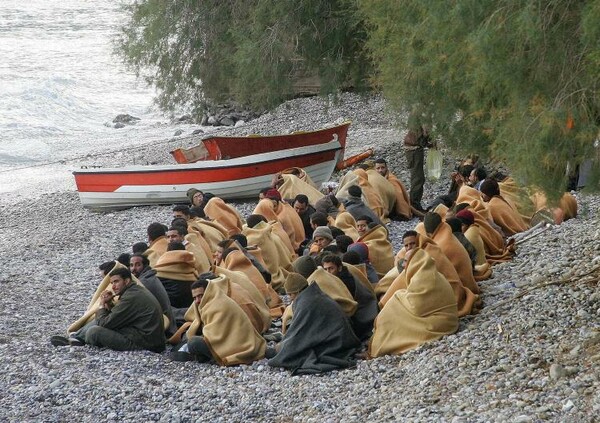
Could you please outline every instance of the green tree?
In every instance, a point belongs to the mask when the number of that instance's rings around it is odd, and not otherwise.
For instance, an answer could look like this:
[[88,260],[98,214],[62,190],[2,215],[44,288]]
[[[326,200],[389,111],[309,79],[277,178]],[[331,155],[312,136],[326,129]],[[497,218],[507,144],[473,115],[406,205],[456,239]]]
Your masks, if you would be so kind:
[[320,1],[316,0],[188,0],[180,1],[140,0],[125,6],[129,17],[118,38],[117,50],[128,64],[158,89],[157,102],[162,109],[169,110],[182,105],[190,106],[198,115],[208,102],[234,101],[257,110],[274,106],[294,96],[298,91],[296,84],[304,77],[311,77],[320,88],[321,93],[334,93],[341,87],[363,88],[369,72],[369,61],[363,52],[366,34],[353,4],[345,0]]
[[465,0],[439,1],[404,0],[398,1],[360,0],[358,4],[367,24],[369,39],[367,44],[375,64],[374,84],[380,87],[390,106],[397,111],[403,124],[408,125],[408,117],[412,116],[433,127],[434,131],[452,148],[461,152],[474,152],[506,162],[520,182],[537,186],[556,197],[565,187],[567,163],[575,164],[598,153],[593,146],[600,130],[600,1]]

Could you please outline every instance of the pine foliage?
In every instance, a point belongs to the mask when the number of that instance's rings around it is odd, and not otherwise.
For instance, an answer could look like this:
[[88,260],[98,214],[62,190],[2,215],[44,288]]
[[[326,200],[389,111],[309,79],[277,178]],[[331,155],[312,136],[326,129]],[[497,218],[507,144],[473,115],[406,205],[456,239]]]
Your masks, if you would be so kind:
[[424,2],[419,0],[387,1],[365,0],[358,3],[368,25],[369,39],[368,44],[376,69],[374,83],[380,86],[388,102],[403,118],[405,125],[417,124],[408,121],[409,115],[429,125],[454,149],[463,152],[474,152],[508,163],[522,183],[537,186],[556,198],[565,188],[567,163],[572,165],[599,153],[592,145],[598,137],[600,125],[600,1],[457,0]]
[[313,77],[317,81],[322,93],[334,93],[341,87],[363,88],[371,69],[363,48],[366,37],[362,22],[346,0],[321,1],[317,0],[191,0],[180,1],[139,0],[126,6],[129,19],[122,29],[116,48],[126,62],[158,90],[157,102],[162,109],[169,110],[175,106],[188,105],[199,113],[208,102],[234,101],[257,110],[274,106],[292,97],[295,93],[294,82],[305,76]]

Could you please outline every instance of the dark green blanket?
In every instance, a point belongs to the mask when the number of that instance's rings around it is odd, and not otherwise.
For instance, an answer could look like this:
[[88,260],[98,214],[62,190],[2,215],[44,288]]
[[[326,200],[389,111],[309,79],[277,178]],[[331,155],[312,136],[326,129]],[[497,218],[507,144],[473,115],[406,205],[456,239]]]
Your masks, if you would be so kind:
[[293,375],[320,373],[349,367],[355,364],[353,356],[359,346],[360,342],[355,335],[348,319],[336,302],[322,292],[317,284],[313,283],[298,295],[293,304],[293,319],[280,345],[281,349],[278,354],[269,361],[269,365],[276,367],[281,367],[291,370]]

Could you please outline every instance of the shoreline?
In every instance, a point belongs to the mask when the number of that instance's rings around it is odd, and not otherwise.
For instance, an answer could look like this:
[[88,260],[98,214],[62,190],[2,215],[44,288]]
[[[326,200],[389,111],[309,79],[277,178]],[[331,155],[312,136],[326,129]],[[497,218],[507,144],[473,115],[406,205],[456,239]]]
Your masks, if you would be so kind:
[[[138,207],[120,211],[99,213],[82,209],[72,183],[23,192],[2,198],[0,204],[3,238],[0,249],[4,270],[0,277],[0,359],[7,369],[0,377],[0,387],[5,391],[0,418],[10,421],[116,420],[189,421],[202,418],[211,421],[378,421],[392,419],[416,421],[536,421],[540,420],[591,421],[600,411],[600,297],[596,282],[577,281],[537,288],[517,299],[510,300],[539,283],[553,282],[600,267],[600,195],[578,195],[580,216],[550,230],[520,246],[516,257],[510,262],[494,266],[494,278],[480,283],[484,305],[480,314],[461,318],[459,332],[400,356],[360,361],[356,368],[318,376],[292,377],[287,372],[269,367],[264,359],[251,365],[228,368],[192,363],[174,363],[163,354],[101,350],[85,347],[52,348],[48,337],[65,332],[67,326],[81,315],[99,281],[97,266],[125,251],[136,241],[144,240],[146,226],[153,221],[168,222],[171,217],[171,206]],[[315,115],[299,123],[294,105],[281,108],[268,117],[280,120],[278,128],[258,119],[240,127],[239,131],[294,130],[295,125],[315,126],[338,119],[343,112],[356,115],[348,136],[347,156],[372,146],[389,162],[391,170],[406,184],[408,180],[400,134],[386,117],[381,101],[331,107],[329,115],[321,115],[315,99],[300,99],[293,104]],[[393,223],[389,226],[396,253],[402,233],[416,224],[416,220]],[[448,188],[445,181],[425,184],[425,204]],[[252,210],[254,202],[234,203],[246,217]],[[452,158],[444,157],[444,175],[455,165]],[[157,158],[168,155],[167,146],[155,153]],[[132,160],[124,155],[102,160]]]

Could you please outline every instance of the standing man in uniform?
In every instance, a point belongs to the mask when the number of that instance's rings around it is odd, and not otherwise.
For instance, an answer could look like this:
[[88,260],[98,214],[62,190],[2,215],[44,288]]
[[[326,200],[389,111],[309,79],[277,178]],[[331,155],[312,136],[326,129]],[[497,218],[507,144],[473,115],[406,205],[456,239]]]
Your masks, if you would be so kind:
[[424,211],[421,202],[423,194],[423,188],[425,180],[424,167],[424,147],[431,147],[431,139],[427,129],[421,124],[416,130],[410,129],[404,139],[404,145],[407,164],[410,171],[410,198],[411,206],[420,212]]

